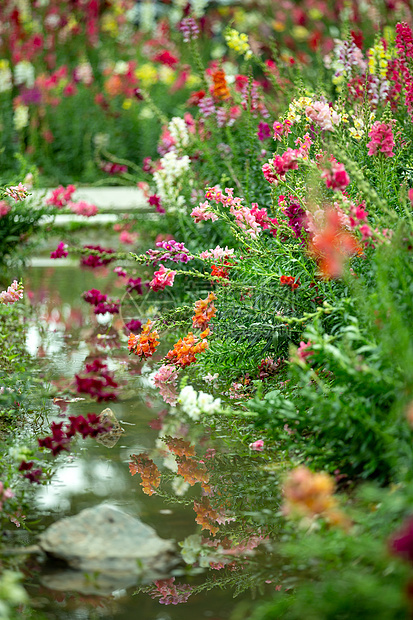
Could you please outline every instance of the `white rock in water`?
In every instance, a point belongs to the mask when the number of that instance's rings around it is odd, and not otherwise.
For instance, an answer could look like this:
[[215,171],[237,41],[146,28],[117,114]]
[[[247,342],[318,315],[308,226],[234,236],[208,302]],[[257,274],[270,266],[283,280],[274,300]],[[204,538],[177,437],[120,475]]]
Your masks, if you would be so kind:
[[174,546],[173,541],[159,538],[154,529],[110,504],[101,504],[92,508],[85,509],[75,516],[62,519],[53,524],[39,536],[39,545],[48,555],[66,561],[70,567],[77,570],[107,572],[113,571],[143,573],[147,570],[164,571],[171,563]]

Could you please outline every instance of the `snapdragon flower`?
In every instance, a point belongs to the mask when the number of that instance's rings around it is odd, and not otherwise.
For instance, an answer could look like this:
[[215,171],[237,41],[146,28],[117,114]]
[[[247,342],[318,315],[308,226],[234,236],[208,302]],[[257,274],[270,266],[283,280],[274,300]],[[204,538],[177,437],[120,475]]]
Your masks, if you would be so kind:
[[5,305],[9,304],[13,304],[19,300],[23,298],[23,293],[24,289],[22,284],[17,282],[15,279],[10,286],[4,291],[0,292],[0,303]]

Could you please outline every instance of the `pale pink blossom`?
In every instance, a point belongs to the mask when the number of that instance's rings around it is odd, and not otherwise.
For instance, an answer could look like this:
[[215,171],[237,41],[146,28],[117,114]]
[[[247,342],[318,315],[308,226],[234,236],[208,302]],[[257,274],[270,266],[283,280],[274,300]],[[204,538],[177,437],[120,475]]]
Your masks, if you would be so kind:
[[0,303],[5,304],[13,304],[18,300],[23,298],[23,285],[18,283],[17,280],[14,280],[7,290],[0,292]]
[[264,450],[264,441],[262,440],[257,440],[254,442],[249,444],[249,448],[252,450],[256,451],[260,451],[260,452]]
[[217,245],[215,249],[206,250],[199,254],[202,260],[206,260],[210,259],[217,260],[224,259],[228,258],[234,254],[234,248],[229,249],[227,245],[224,249]]
[[123,243],[132,245],[135,244],[139,236],[138,233],[132,233],[126,230],[124,230],[120,233],[119,238],[120,242]]
[[211,211],[211,207],[210,202],[206,201],[200,204],[192,210],[191,215],[194,219],[195,223],[200,223],[198,222],[209,220],[214,221],[218,220],[218,216]]
[[160,263],[158,271],[154,273],[154,277],[150,283],[150,288],[154,291],[164,290],[166,286],[173,286],[176,271],[171,270],[166,268]]
[[67,206],[73,213],[87,217],[91,217],[97,215],[98,209],[96,205],[88,203],[84,201],[80,201],[78,202],[69,202]]
[[28,191],[26,187],[20,182],[17,186],[11,186],[5,190],[5,194],[9,196],[15,200],[16,202],[22,200],[24,200],[28,195]]
[[255,218],[253,212],[249,208],[242,206],[238,208],[231,206],[230,211],[235,218],[238,225],[243,231],[253,239],[257,239],[258,234],[263,230]]
[[320,101],[317,101],[306,107],[306,114],[308,118],[324,131],[333,131],[334,127],[340,124],[341,116],[334,111],[328,104]]
[[176,404],[178,395],[176,389],[178,374],[175,366],[171,365],[162,365],[154,377],[154,385],[159,388],[160,394],[165,402],[173,406]]

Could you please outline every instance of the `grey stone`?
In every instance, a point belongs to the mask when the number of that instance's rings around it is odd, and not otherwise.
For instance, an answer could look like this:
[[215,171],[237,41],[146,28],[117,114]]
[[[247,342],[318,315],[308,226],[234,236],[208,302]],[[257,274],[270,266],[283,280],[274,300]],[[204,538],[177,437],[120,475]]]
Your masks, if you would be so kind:
[[99,415],[100,422],[104,424],[111,425],[111,430],[107,432],[101,434],[96,437],[96,441],[104,445],[109,448],[111,448],[115,446],[121,436],[125,431],[120,425],[114,413],[110,408],[105,408]]
[[64,560],[70,568],[87,572],[96,571],[103,573],[131,571],[136,574],[145,574],[145,572],[164,572],[173,562],[174,543],[170,540],[161,539],[151,527],[114,506],[106,503],[82,511],[77,515],[59,520],[42,533],[39,538],[39,546],[51,557]]

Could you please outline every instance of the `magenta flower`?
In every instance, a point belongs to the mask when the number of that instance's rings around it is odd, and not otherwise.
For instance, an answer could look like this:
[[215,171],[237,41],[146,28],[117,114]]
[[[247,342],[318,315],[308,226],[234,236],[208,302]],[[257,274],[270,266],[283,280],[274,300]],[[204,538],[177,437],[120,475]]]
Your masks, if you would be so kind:
[[56,259],[68,256],[67,246],[64,242],[60,242],[60,243],[55,250],[51,252],[50,257],[52,259]]
[[148,204],[154,206],[157,212],[162,213],[160,214],[165,213],[165,209],[162,207],[161,203],[161,199],[158,195],[154,194],[148,197]]
[[390,550],[396,555],[401,556],[413,564],[413,518],[411,517],[405,521],[402,526],[393,536],[390,541]]
[[125,327],[134,334],[138,334],[141,331],[142,327],[142,323],[140,320],[136,319],[132,319],[127,323],[125,323]]
[[371,156],[376,155],[378,151],[382,152],[387,157],[392,157],[395,155],[393,151],[395,145],[391,122],[387,123],[383,123],[376,121],[373,125],[371,130],[368,135],[371,139],[367,145],[368,147],[368,155]]
[[150,288],[154,291],[164,290],[166,286],[173,286],[174,280],[176,273],[177,272],[166,268],[161,264],[158,271],[154,273],[154,277],[150,283]]
[[20,464],[19,471],[23,471],[27,472],[22,476],[27,479],[32,483],[40,484],[40,479],[44,471],[40,468],[34,469],[34,462],[32,461],[27,462],[23,460]]
[[[81,261],[81,265],[86,267],[95,268],[100,267],[106,265],[115,260],[115,256],[111,257],[104,257],[99,255],[91,254],[82,256]],[[115,250],[108,248],[106,249],[99,245],[95,246],[87,245],[83,248],[94,250],[103,254],[114,254]]]
[[257,136],[260,141],[263,141],[268,138],[271,137],[271,132],[270,128],[268,124],[262,121],[258,124],[258,129]]
[[106,391],[110,388],[117,388],[118,384],[114,379],[113,374],[108,369],[107,365],[99,360],[94,360],[94,362],[90,364],[86,364],[84,374],[75,375],[77,390],[80,393],[88,393],[92,398],[96,398],[98,402],[109,400],[116,400],[118,394],[114,391]]
[[348,173],[347,173],[343,164],[333,160],[331,166],[331,170],[327,169],[323,170],[321,176],[325,181],[327,187],[334,190],[344,191],[350,183],[350,179]]

